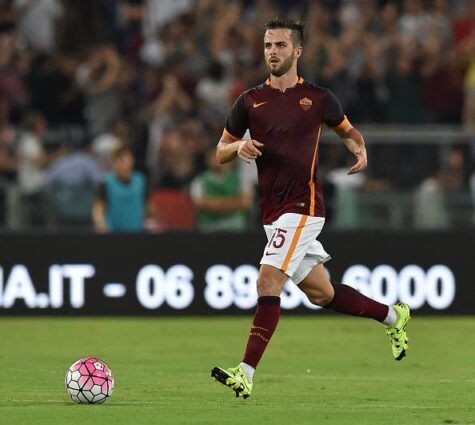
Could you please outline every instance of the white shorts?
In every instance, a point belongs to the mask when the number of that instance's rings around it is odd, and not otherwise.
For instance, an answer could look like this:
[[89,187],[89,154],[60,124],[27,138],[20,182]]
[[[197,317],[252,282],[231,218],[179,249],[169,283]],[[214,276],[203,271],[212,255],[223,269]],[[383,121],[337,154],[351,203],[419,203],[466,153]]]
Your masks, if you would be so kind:
[[274,222],[270,225],[264,225],[264,229],[269,242],[266,246],[260,264],[265,264],[273,266],[283,271],[295,284],[299,284],[308,275],[312,268],[318,264],[323,263],[331,259],[330,255],[325,251],[321,243],[316,240],[324,225],[325,219],[321,217],[315,217],[293,213],[286,213],[281,216]]

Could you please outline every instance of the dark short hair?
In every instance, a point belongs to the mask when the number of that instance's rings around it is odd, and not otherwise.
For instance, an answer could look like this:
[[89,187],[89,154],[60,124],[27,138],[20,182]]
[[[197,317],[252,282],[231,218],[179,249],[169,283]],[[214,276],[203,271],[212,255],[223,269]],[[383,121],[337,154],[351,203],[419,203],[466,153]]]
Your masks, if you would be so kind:
[[305,25],[303,22],[290,19],[275,17],[267,21],[264,27],[265,31],[272,29],[291,29],[291,35],[294,46],[303,46],[304,40],[304,31]]

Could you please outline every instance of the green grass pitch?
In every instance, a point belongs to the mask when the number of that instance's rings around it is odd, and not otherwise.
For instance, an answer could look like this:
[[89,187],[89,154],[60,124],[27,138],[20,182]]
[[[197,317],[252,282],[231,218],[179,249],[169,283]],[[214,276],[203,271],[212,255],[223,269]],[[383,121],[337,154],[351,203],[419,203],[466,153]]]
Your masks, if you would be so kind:
[[[409,323],[410,349],[408,356],[399,363],[392,359],[388,340],[381,325],[366,319],[316,316],[309,317],[282,317],[279,326],[255,376],[253,394],[248,400],[236,399],[232,391],[212,381],[209,370],[215,365],[232,366],[240,361],[251,318],[50,318],[0,318],[0,423],[5,425],[54,424],[125,424],[129,425],[154,424],[349,424],[353,425],[382,424],[475,424],[475,318],[415,318]],[[115,374],[116,384],[112,398],[104,405],[74,405],[64,391],[64,376],[67,369],[76,359],[88,355],[97,356],[109,364]]]

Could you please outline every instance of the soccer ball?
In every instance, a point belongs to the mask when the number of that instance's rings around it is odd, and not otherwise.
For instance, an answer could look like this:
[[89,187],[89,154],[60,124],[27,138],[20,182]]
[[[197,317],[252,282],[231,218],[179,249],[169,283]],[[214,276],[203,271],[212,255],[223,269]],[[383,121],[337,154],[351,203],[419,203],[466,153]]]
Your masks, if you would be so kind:
[[86,357],[75,362],[68,370],[65,379],[66,390],[74,403],[81,404],[100,404],[105,402],[112,394],[114,387],[114,378],[110,369],[104,362],[94,357]]

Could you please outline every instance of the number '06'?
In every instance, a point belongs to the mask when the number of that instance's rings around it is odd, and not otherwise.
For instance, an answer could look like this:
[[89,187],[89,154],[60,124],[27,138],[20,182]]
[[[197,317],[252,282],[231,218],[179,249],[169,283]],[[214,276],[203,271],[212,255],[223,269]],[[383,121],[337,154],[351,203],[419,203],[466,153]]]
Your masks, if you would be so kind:
[[192,284],[193,276],[193,272],[188,266],[179,264],[170,267],[165,274],[162,268],[156,265],[147,265],[141,268],[137,276],[136,283],[136,292],[138,300],[146,309],[158,309],[165,301],[171,307],[175,309],[183,309],[189,306],[193,300],[194,296],[194,289]]

